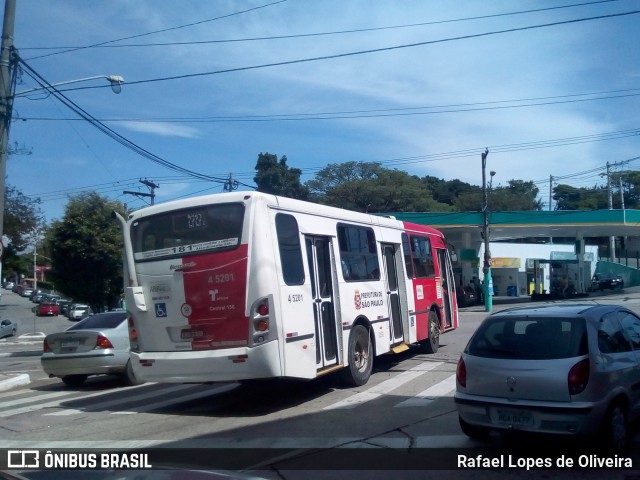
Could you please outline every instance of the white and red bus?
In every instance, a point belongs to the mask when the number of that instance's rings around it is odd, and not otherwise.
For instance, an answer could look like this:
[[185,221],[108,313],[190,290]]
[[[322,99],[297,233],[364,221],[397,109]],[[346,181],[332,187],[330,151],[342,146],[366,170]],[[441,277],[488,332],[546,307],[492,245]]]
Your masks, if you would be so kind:
[[115,213],[123,227],[125,252],[125,299],[130,318],[131,359],[135,375],[146,381],[177,383],[229,381],[283,377],[311,379],[338,369],[350,385],[363,385],[369,380],[374,356],[406,350],[409,345],[420,343],[426,352],[437,352],[440,334],[458,327],[458,315],[452,266],[442,233],[430,227],[256,192],[234,192],[187,199],[151,206],[129,214],[127,220]]

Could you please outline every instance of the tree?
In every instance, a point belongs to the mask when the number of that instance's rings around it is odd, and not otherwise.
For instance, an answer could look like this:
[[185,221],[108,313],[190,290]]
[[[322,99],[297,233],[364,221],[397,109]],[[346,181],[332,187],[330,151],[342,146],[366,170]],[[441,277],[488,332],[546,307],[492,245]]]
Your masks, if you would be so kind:
[[[509,180],[507,186],[501,186],[493,188],[487,192],[488,200],[488,207],[490,211],[521,211],[542,210],[542,200],[538,199],[539,190],[534,183],[530,181],[514,180]],[[457,210],[462,211],[482,211],[484,204],[484,195],[481,187],[474,187],[472,190],[462,193],[455,199],[454,204]]]
[[556,202],[556,210],[587,210],[604,209],[608,208],[608,197],[606,188],[595,186],[591,189],[585,188],[578,188],[563,184],[560,184],[553,187],[553,198]]
[[447,205],[438,203],[428,194],[419,178],[415,176],[411,176],[405,172],[383,168],[377,163],[369,162],[348,162],[343,164],[330,164],[319,172],[313,180],[306,183],[313,197],[314,201],[351,210],[373,213],[385,213],[415,211],[446,211],[452,209]]
[[94,192],[81,194],[71,197],[66,207],[63,219],[53,223],[47,236],[47,241],[53,266],[50,275],[59,290],[75,299],[89,303],[96,311],[101,311],[104,306],[111,307],[117,305],[123,287],[122,268],[122,252],[123,244],[120,226],[111,218],[111,212],[115,210],[125,216],[125,208],[122,203],[110,201]]
[[18,254],[28,246],[34,244],[44,231],[45,225],[44,216],[40,208],[41,199],[35,199],[25,196],[18,188],[7,185],[5,191],[4,234],[6,242],[2,259],[3,269],[3,278],[14,278],[19,274],[28,275],[32,268],[32,261]]
[[5,194],[4,231],[4,236],[8,238],[10,244],[16,252],[23,250],[30,244],[34,242],[36,237],[43,231],[45,223],[44,216],[40,208],[41,199],[33,199],[24,195],[20,190],[7,184]]
[[258,191],[303,200],[307,199],[309,190],[300,183],[301,170],[296,168],[289,168],[287,165],[287,156],[282,156],[278,162],[277,155],[266,153],[260,153],[256,165],[257,174],[254,178]]

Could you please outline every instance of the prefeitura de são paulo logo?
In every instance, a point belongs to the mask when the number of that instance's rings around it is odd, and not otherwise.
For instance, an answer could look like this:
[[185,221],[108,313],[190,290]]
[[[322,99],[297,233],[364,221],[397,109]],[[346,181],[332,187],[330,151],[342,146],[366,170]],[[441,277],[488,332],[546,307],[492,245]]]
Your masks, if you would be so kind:
[[354,299],[355,307],[357,310],[361,309],[361,295],[359,290],[355,290]]

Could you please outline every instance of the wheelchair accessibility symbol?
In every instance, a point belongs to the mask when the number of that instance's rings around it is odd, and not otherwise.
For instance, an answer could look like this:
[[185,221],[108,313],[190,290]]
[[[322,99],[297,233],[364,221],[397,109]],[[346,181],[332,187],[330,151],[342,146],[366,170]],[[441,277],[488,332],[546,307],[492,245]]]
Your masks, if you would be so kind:
[[155,316],[158,317],[167,317],[167,313],[166,304],[164,303],[156,303],[155,306]]

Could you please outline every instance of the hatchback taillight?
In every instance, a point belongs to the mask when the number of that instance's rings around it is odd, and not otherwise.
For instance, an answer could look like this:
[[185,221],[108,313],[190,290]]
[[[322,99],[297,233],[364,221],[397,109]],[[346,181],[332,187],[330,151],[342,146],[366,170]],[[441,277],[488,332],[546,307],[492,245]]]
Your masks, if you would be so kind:
[[109,349],[113,348],[113,346],[111,342],[105,337],[101,335],[98,335],[96,343],[96,345],[93,349]]
[[570,395],[576,395],[584,391],[588,383],[590,372],[590,363],[588,357],[575,364],[570,370],[568,376],[568,386]]
[[458,384],[462,387],[466,388],[466,366],[464,361],[462,357],[461,357],[458,362],[456,372],[456,377]]

